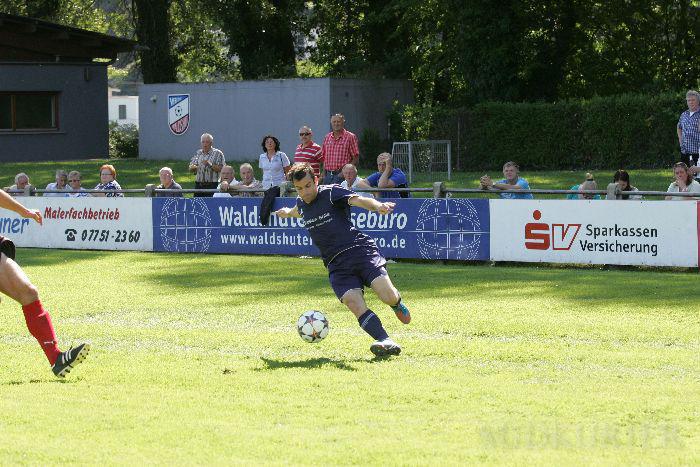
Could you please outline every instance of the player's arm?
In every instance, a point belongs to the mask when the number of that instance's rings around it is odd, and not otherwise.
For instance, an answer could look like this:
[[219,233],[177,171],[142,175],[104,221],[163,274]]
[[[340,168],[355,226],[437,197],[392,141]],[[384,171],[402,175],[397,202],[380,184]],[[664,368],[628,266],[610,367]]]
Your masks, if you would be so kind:
[[380,202],[375,199],[367,197],[360,197],[359,195],[355,195],[348,199],[348,205],[360,207],[370,211],[375,211],[379,213],[384,215],[392,212],[396,204],[392,202]]
[[275,211],[275,213],[278,217],[285,218],[293,217],[300,218],[302,217],[300,213],[298,211],[297,206],[295,206],[291,208],[284,207]]
[[0,207],[6,209],[13,211],[25,218],[31,218],[40,224],[42,224],[42,218],[41,214],[38,210],[28,209],[21,204],[9,195],[4,191],[0,190]]

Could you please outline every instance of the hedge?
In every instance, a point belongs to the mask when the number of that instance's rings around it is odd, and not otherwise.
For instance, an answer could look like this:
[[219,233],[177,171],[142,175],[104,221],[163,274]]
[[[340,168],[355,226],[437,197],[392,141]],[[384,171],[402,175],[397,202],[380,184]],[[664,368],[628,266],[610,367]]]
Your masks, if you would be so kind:
[[[656,95],[630,94],[581,100],[571,100],[554,103],[513,103],[491,102],[480,103],[469,109],[428,108],[413,106],[400,109],[401,135],[395,135],[394,139],[418,140],[427,139],[451,139],[453,147],[453,165],[463,170],[483,170],[500,168],[505,160],[516,160],[522,167],[532,170],[646,168],[659,168],[668,166],[677,160],[679,156],[676,128],[678,117],[685,108],[684,93],[667,93]],[[457,153],[461,159],[456,162]]]

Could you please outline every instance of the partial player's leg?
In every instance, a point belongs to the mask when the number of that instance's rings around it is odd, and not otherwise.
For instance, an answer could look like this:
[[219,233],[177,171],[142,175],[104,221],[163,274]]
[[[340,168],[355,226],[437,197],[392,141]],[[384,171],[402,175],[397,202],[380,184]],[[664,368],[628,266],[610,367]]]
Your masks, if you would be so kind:
[[0,291],[21,304],[28,329],[32,335],[39,343],[56,375],[62,377],[69,372],[73,365],[82,362],[89,350],[89,345],[85,344],[63,353],[59,350],[55,333],[49,313],[44,309],[39,298],[38,291],[18,264],[3,253],[0,256]]
[[370,349],[376,356],[397,355],[401,352],[401,347],[390,339],[379,318],[373,311],[368,308],[364,299],[362,288],[354,288],[346,291],[341,297],[341,302],[345,304],[358,319],[358,323],[362,329],[375,339],[375,342],[371,345]]
[[370,286],[375,292],[380,300],[391,307],[400,321],[405,324],[411,323],[411,316],[409,310],[402,302],[400,294],[393,284],[385,269],[381,268],[384,271],[379,271],[379,275],[370,282]]

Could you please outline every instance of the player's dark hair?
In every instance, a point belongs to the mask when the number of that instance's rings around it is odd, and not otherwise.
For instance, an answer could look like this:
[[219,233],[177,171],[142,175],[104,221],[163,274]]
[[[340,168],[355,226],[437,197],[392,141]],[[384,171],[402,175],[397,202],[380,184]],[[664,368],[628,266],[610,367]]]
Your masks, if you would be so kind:
[[313,180],[315,176],[314,170],[309,163],[303,162],[304,163],[298,162],[300,163],[294,163],[291,167],[288,174],[289,180],[294,181],[300,181],[304,179],[308,175]]
[[275,145],[275,150],[276,152],[280,150],[280,142],[275,136],[271,135],[267,135],[263,137],[261,144],[263,152],[266,153],[267,149],[265,145],[267,139],[269,138],[273,140]]

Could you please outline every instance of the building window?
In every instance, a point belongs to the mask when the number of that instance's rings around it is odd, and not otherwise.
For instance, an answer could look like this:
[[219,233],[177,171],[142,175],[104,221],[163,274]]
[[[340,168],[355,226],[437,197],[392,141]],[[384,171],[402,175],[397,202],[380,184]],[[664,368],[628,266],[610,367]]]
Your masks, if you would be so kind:
[[0,130],[11,131],[34,130],[58,130],[58,117],[57,108],[58,94],[46,92],[38,93],[25,92],[21,93],[0,93]]
[[118,119],[121,120],[125,120],[127,117],[127,112],[126,105],[119,105],[118,110]]

